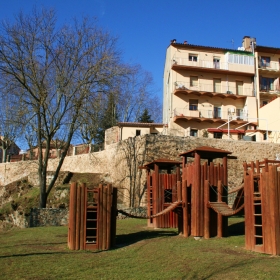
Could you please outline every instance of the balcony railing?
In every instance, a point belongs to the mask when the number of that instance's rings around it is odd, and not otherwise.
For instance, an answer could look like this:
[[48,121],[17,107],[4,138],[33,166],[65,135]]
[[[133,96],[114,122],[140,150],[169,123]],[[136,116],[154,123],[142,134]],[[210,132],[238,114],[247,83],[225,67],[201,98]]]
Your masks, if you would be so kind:
[[174,83],[174,88],[173,90],[183,89],[187,89],[195,91],[202,91],[220,93],[225,94],[242,95],[249,96],[253,96],[253,87],[251,86],[235,87],[237,86],[226,86],[218,84],[210,83],[203,83],[199,82],[198,84],[192,84],[189,82],[182,82],[178,81]]
[[271,61],[269,62],[259,62],[259,67],[260,69],[269,70],[279,71],[280,70],[279,66],[279,62]]
[[207,60],[203,60],[197,59],[197,61],[193,61],[188,58],[178,57],[174,57],[171,61],[171,65],[186,66],[192,67],[196,67],[212,69],[216,69],[232,71],[245,73],[249,73],[253,74],[254,72],[254,66],[252,65],[237,64],[237,63],[211,61]]
[[185,66],[189,66],[206,68],[219,69],[228,70],[228,63],[224,62],[217,62],[202,60],[193,61],[189,61],[189,58],[175,57],[174,57],[172,61],[172,64]]
[[248,112],[242,109],[236,109],[234,108],[226,110],[220,110],[220,108],[208,109],[202,109],[198,108],[198,110],[191,110],[188,108],[175,108],[174,111],[174,116],[188,117],[199,118],[213,119],[236,120],[248,120]]
[[280,87],[278,86],[274,86],[273,84],[271,85],[265,85],[261,84],[259,85],[260,91],[265,92],[276,93],[280,94]]

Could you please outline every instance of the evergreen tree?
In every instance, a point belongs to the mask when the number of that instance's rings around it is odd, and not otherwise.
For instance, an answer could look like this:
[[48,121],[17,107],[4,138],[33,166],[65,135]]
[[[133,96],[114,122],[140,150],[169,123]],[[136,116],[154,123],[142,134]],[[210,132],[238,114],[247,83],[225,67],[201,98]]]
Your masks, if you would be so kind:
[[138,122],[143,123],[151,123],[155,122],[151,119],[151,115],[149,114],[147,109],[145,109],[140,117],[139,116]]

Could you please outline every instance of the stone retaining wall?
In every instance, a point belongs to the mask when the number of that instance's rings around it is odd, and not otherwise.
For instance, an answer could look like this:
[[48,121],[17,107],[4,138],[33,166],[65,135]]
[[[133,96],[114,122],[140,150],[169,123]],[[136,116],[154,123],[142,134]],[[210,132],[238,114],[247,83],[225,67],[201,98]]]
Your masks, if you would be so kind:
[[[275,159],[276,154],[280,154],[280,144],[215,139],[192,137],[184,137],[160,135],[144,135],[139,136],[107,146],[106,150],[99,152],[66,157],[63,165],[61,171],[65,172],[82,173],[98,173],[102,174],[103,181],[107,183],[111,183],[119,189],[118,195],[119,199],[125,202],[125,199],[129,197],[129,190],[135,187],[135,193],[141,197],[141,202],[144,202],[144,195],[146,175],[146,171],[138,168],[139,166],[157,159],[164,158],[176,160],[181,160],[179,154],[200,146],[208,146],[229,151],[238,159],[229,159],[228,165],[229,183],[229,188],[235,187],[241,184],[243,177],[243,162],[248,161],[263,160],[264,158]],[[38,166],[36,161],[24,161],[12,163],[4,163],[0,164],[0,185],[5,185],[37,171]],[[58,159],[51,159],[48,165],[49,171],[54,171],[58,163]],[[136,196],[135,201],[140,200]]]
[[64,226],[68,225],[68,219],[69,213],[68,209],[61,209],[47,208],[41,209],[37,208],[33,208],[31,211],[29,218],[29,227],[51,226]]

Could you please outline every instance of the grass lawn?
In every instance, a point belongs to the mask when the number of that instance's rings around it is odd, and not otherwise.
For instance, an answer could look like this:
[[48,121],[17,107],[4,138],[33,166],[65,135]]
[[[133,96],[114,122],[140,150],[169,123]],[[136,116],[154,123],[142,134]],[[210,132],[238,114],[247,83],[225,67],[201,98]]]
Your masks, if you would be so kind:
[[238,217],[229,219],[230,225],[229,230],[231,237],[219,239],[215,238],[207,240],[196,241],[192,238],[185,238],[177,235],[176,230],[164,229],[153,230],[146,227],[146,220],[128,219],[117,221],[117,245],[114,249],[107,251],[70,251],[67,247],[67,227],[46,227],[22,229],[16,229],[5,232],[0,232],[0,279],[36,279],[40,280],[55,279],[167,279],[280,279],[280,257],[251,252],[244,249],[244,228],[243,219]]

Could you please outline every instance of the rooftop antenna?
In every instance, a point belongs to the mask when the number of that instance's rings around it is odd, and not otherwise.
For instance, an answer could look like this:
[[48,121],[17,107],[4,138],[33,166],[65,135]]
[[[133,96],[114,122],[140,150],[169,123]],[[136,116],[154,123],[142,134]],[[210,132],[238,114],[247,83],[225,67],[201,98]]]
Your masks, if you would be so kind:
[[234,49],[234,39],[231,39],[232,49]]

